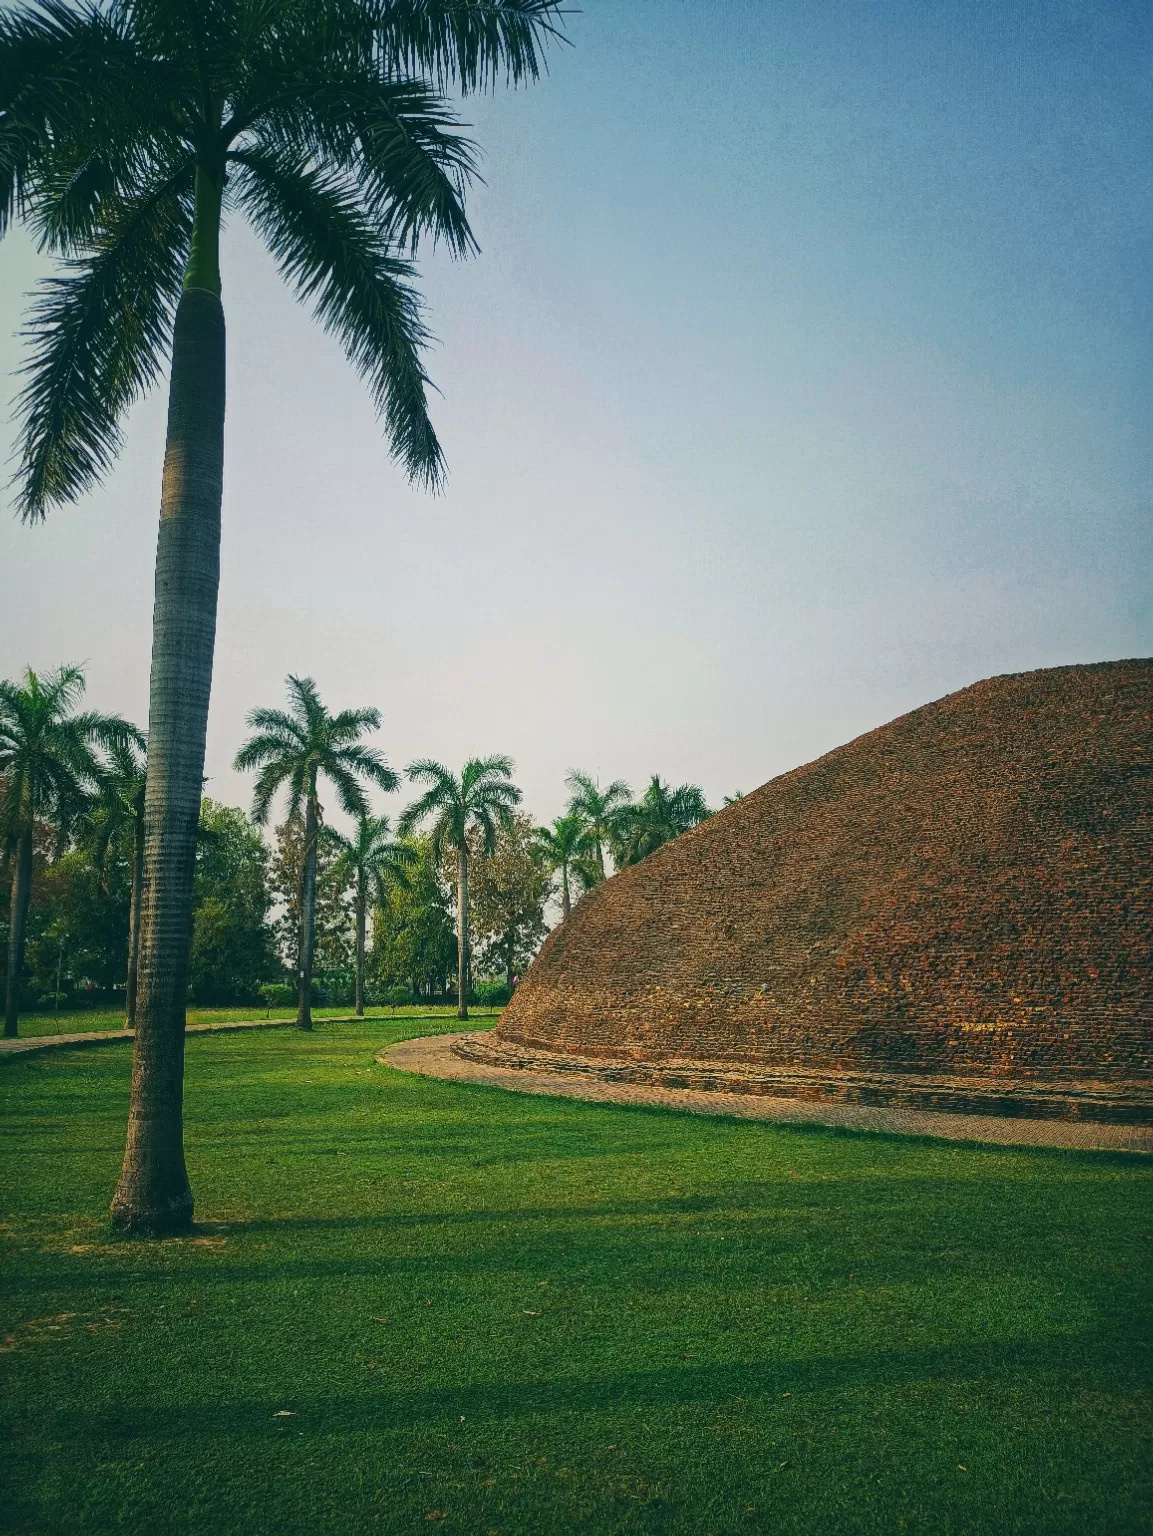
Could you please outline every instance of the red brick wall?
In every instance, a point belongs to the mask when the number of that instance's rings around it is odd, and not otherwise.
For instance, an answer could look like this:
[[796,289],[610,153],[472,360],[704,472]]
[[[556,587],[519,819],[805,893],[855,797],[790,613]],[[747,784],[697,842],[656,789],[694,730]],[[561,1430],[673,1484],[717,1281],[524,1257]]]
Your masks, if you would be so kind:
[[1142,1080],[1153,1074],[1153,660],[1139,660],[996,677],[926,706],[772,782],[589,895],[546,943],[501,1021],[501,1039],[555,1050],[653,1060],[672,1055],[798,1069]]

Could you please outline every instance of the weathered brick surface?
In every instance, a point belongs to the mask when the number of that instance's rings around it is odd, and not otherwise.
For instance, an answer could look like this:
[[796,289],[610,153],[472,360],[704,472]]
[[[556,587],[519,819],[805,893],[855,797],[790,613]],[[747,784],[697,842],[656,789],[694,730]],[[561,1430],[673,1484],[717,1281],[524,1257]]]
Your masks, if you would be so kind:
[[882,1096],[911,1081],[999,1081],[1002,1100],[1027,1089],[1153,1100],[1153,663],[1137,660],[996,677],[920,709],[772,782],[589,895],[549,938],[501,1021],[502,1045],[681,1070],[685,1062],[735,1068],[766,1082],[795,1076],[848,1095],[858,1079]]

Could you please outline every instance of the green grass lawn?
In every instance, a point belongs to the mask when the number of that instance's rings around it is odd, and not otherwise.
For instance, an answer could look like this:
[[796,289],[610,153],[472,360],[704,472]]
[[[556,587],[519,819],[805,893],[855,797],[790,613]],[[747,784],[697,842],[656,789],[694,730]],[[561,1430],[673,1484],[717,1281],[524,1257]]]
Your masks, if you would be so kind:
[[188,1049],[188,1148],[200,1227],[194,1237],[151,1245],[111,1239],[104,1215],[118,1168],[128,1090],[129,1045],[1,1062],[5,1226],[1,1529],[27,1532],[265,1533],[370,1532],[551,1533],[926,1532],[1134,1532],[1151,1530],[1149,1375],[1153,1167],[1137,1158],[974,1147],[536,1098],[400,1075],[373,1063],[381,1043],[442,1026],[412,1020],[191,1038]]
[[[19,1015],[19,1035],[28,1038],[59,1034],[105,1031],[124,1028],[124,1014],[122,1010],[63,1010],[59,1012],[32,1012]],[[230,1008],[187,1008],[188,1024],[243,1021],[268,1018],[290,1022],[296,1018],[296,1006],[267,1010],[262,1003]],[[398,1008],[374,1007],[366,1010],[366,1017],[376,1019],[446,1018],[455,1017],[455,1005],[432,1008],[418,1006]],[[313,1007],[313,1019],[346,1018],[354,1014],[351,1004],[337,1007]],[[475,1004],[469,1010],[481,1026],[498,1013]]]

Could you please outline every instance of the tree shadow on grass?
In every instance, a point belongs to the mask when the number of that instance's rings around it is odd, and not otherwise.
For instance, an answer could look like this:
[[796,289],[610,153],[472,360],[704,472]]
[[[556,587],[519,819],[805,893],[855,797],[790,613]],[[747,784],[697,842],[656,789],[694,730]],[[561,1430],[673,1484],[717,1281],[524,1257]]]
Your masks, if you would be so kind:
[[[159,1438],[263,1436],[272,1439],[284,1431],[311,1436],[396,1432],[438,1424],[497,1422],[561,1414],[594,1414],[624,1410],[699,1407],[747,1399],[764,1399],[766,1412],[783,1399],[811,1393],[869,1393],[921,1384],[938,1386],[983,1381],[993,1389],[1021,1380],[1035,1389],[1042,1377],[1101,1376],[1103,1340],[1093,1332],[1036,1339],[1007,1338],[943,1347],[748,1363],[694,1364],[682,1360],[661,1368],[592,1376],[437,1387],[427,1390],[383,1390],[379,1374],[361,1393],[333,1396],[270,1395],[265,1401],[198,1401],[165,1408],[156,1403],[123,1403],[107,1410],[67,1410],[53,1416],[53,1428],[62,1440],[97,1442],[140,1436]],[[1138,1369],[1109,1359],[1109,1378],[1114,1387]]]

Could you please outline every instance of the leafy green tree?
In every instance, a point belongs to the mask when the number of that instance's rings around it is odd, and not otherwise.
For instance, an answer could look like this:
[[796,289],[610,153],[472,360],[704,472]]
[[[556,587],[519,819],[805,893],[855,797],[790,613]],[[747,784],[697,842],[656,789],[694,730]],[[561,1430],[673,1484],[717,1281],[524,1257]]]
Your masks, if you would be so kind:
[[[338,852],[323,831],[316,841],[315,893],[313,907],[313,972],[312,1003],[328,999],[334,988],[342,1000],[346,989],[352,997],[354,966],[354,918],[347,876],[336,872]],[[272,873],[275,899],[279,909],[274,925],[280,954],[289,973],[299,981],[301,967],[302,899],[304,883],[306,839],[304,817],[291,815],[277,828]]]
[[470,919],[480,967],[506,973],[510,992],[515,978],[527,967],[546,933],[545,906],[552,887],[551,873],[539,854],[534,827],[528,816],[515,813],[506,825],[498,826],[495,847],[486,857],[476,834],[472,834],[473,850],[470,881]]
[[411,781],[430,785],[426,793],[404,812],[399,825],[402,836],[407,836],[424,822],[430,822],[430,842],[434,858],[438,861],[453,855],[457,868],[458,992],[458,1017],[466,1020],[469,973],[469,895],[468,891],[469,831],[476,828],[485,855],[494,851],[498,826],[508,826],[513,807],[521,800],[521,791],[511,782],[512,760],[502,754],[482,759],[474,758],[467,761],[458,780],[445,765],[429,760],[416,761],[405,770]]
[[700,786],[687,784],[671,788],[654,775],[641,799],[623,812],[618,823],[612,854],[619,868],[639,862],[667,842],[706,819],[710,814]]
[[194,908],[190,976],[193,997],[199,1004],[255,1001],[260,995],[260,983],[277,969],[270,926],[269,851],[259,830],[241,810],[205,797],[202,802],[194,887]]
[[579,817],[590,839],[599,879],[604,880],[606,873],[604,852],[615,844],[622,815],[630,803],[631,791],[623,780],[615,780],[602,790],[597,780],[582,772],[574,770],[569,773],[566,781],[570,794],[568,813]]
[[27,988],[40,1007],[58,1000],[107,999],[123,980],[128,941],[131,868],[128,859],[113,849],[99,872],[87,847],[83,844],[61,851],[52,829],[44,828],[38,839],[36,880],[28,916],[25,972]]
[[444,887],[427,837],[410,841],[416,858],[407,871],[406,885],[393,885],[373,912],[373,937],[369,966],[377,989],[392,994],[398,986],[409,986],[416,995],[426,992],[430,999],[443,988],[446,977],[454,966],[457,953],[456,937]]
[[570,875],[579,874],[583,867],[585,878],[581,884],[589,883],[588,876],[591,872],[588,867],[595,854],[595,841],[582,816],[571,811],[568,815],[556,819],[551,828],[537,828],[535,835],[535,847],[551,872],[561,874],[562,920],[568,918],[571,912]]
[[100,780],[99,748],[114,748],[134,729],[121,719],[93,712],[75,712],[86,687],[81,669],[65,666],[43,677],[28,668],[21,684],[0,680],[0,783],[4,793],[0,808],[0,835],[12,868],[4,1036],[13,1037],[18,1034],[19,989],[24,961],[26,925],[32,889],[34,828],[38,818],[51,823],[62,845],[85,809]]
[[124,853],[131,870],[128,947],[125,993],[126,1027],[135,1027],[139,934],[139,920],[143,881],[146,757],[144,735],[133,727],[124,740],[108,748],[95,803],[89,814],[88,845],[102,884],[106,884],[109,854],[113,850]]
[[303,816],[304,840],[300,909],[298,1029],[310,1030],[314,948],[318,841],[323,815],[317,790],[322,773],[334,787],[340,808],[352,817],[368,816],[369,808],[362,781],[370,782],[386,792],[397,789],[400,780],[378,751],[364,745],[359,738],[381,724],[377,709],[345,710],[333,716],[324,706],[311,679],[288,676],[290,710],[256,709],[249,714],[247,724],[255,733],[237,754],[233,765],[239,770],[259,769],[253,801],[254,820],[265,825],[274,798],[282,786],[287,786],[289,817]]
[[112,1213],[117,1226],[146,1234],[180,1230],[191,1222],[192,1200],[183,1154],[182,1079],[193,872],[216,624],[225,405],[225,333],[219,258],[221,219],[230,208],[247,216],[298,293],[339,340],[373,395],[393,453],[413,480],[437,487],[444,459],[428,415],[422,351],[426,338],[410,260],[422,238],[441,239],[454,255],[474,249],[462,202],[475,154],[440,91],[455,86],[466,92],[537,77],[545,43],[557,30],[561,0],[156,0],[53,0],[0,11],[0,235],[14,216],[25,218],[46,250],[65,259],[32,311],[35,345],[23,394],[18,504],[30,520],[85,493],[113,462],[127,409],[158,379],[170,348],[170,387],[155,591],[140,978],[128,1145]]
[[378,905],[384,906],[390,886],[406,884],[409,870],[417,857],[410,845],[393,840],[388,817],[358,816],[352,837],[346,837],[333,829],[326,829],[326,834],[337,854],[333,873],[340,882],[353,885],[356,932],[355,968],[355,1012],[359,1017],[364,1015],[364,992],[366,921],[370,896],[374,895]]

